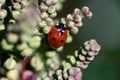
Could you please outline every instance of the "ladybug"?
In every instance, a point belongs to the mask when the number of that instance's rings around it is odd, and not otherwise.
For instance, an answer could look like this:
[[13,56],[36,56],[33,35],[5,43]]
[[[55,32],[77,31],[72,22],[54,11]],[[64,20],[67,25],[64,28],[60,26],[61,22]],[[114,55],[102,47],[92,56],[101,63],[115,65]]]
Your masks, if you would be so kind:
[[52,27],[49,32],[48,35],[48,41],[51,47],[54,48],[58,48],[64,45],[66,41],[68,35],[68,31],[65,26],[64,24],[60,23],[56,25],[54,26],[56,27]]

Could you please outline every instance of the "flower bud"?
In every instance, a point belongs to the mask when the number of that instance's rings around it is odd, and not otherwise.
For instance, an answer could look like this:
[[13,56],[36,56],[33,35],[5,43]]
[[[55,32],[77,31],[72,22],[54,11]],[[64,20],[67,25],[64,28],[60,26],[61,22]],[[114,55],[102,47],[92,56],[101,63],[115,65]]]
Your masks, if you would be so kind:
[[48,8],[48,7],[45,3],[41,2],[40,8],[42,11],[46,11]]
[[4,66],[5,68],[11,70],[9,69],[14,69],[18,66],[17,65],[16,61],[12,58],[9,58],[5,61]]
[[66,19],[64,18],[62,18],[60,19],[61,23],[66,24]]
[[6,40],[4,39],[3,38],[1,45],[2,43],[2,48],[6,50],[11,50],[14,46],[12,44],[8,44]]
[[37,71],[39,71],[43,69],[44,67],[43,63],[38,56],[39,55],[32,57],[31,61],[30,62],[32,67]]
[[23,50],[28,47],[27,43],[25,42],[24,42],[20,44],[18,46],[17,44],[17,49],[21,51],[22,50]]
[[50,14],[50,17],[53,18],[57,16],[57,12],[54,12]]
[[88,11],[90,12],[86,13],[86,17],[89,19],[91,19],[93,15],[91,11]]
[[18,19],[20,16],[20,12],[18,11],[12,11],[13,18]]
[[11,43],[16,43],[18,40],[18,35],[13,33],[9,33],[7,36],[7,40]]
[[64,48],[64,46],[62,46],[56,49],[58,52],[62,52]]
[[73,19],[73,18],[72,14],[68,14],[67,16],[67,20],[70,21],[74,20]]
[[78,32],[78,28],[76,27],[72,27],[71,30],[73,34],[77,34]]
[[73,38],[70,34],[67,38],[66,43],[71,43],[73,39]]
[[89,8],[86,6],[81,9],[83,13],[88,13],[89,12]]
[[62,64],[62,65],[64,69],[65,70],[69,70],[67,69],[71,68],[71,64],[67,62],[63,61]]
[[21,53],[22,55],[26,57],[31,55],[33,51],[31,48],[25,48]]
[[1,9],[0,12],[0,19],[4,19],[7,15],[7,11],[5,9]]
[[52,27],[47,26],[43,28],[43,32],[46,34],[48,34],[51,28]]
[[13,70],[11,70],[7,72],[7,78],[10,80],[18,80],[19,76],[19,72],[15,69]]
[[79,15],[75,15],[74,18],[75,21],[78,22],[82,21],[82,17]]
[[79,15],[81,13],[80,9],[76,8],[74,11],[75,16],[76,15]]
[[31,48],[38,48],[39,47],[41,43],[40,44],[41,38],[38,36],[34,36],[33,39],[32,37],[28,43]]
[[47,24],[45,20],[39,20],[39,26],[41,27],[45,27]]
[[26,0],[22,0],[21,3],[22,7],[24,7],[28,6],[29,2]]
[[53,5],[57,4],[58,0],[47,0],[45,1],[47,5]]
[[49,26],[53,26],[54,24],[53,20],[51,18],[47,18],[46,21]]
[[70,28],[75,27],[75,23],[72,21],[68,21],[67,26]]
[[81,61],[85,61],[85,56],[84,56],[80,54],[79,53],[79,58]]
[[46,12],[42,12],[40,16],[41,16],[42,19],[44,19],[48,18],[48,13]]
[[62,3],[57,3],[56,8],[57,11],[60,11],[63,7],[62,8]]
[[54,12],[55,12],[55,8],[57,7],[53,6],[49,6],[48,9],[48,13],[50,13],[50,14]]
[[75,23],[76,28],[77,27],[81,27],[83,25],[82,21],[78,21],[80,22]]
[[89,65],[82,63],[84,62],[78,61],[77,60],[76,65],[82,69],[86,69],[88,66]]
[[5,30],[5,25],[4,24],[0,24],[0,31],[3,30]]
[[13,7],[17,10],[19,10],[21,7],[22,6],[18,3],[13,3]]

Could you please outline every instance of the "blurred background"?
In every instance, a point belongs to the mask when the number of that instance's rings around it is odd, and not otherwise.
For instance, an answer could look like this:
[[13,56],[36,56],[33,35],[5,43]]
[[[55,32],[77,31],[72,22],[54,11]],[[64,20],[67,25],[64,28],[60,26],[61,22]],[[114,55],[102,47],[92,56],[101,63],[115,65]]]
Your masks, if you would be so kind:
[[[83,20],[83,24],[82,28],[79,29],[79,33],[76,35],[74,35],[74,41],[71,43],[73,44],[66,44],[66,45],[64,50],[65,54],[69,54],[74,52],[75,49],[79,49],[80,45],[81,45],[85,42],[84,41],[92,39],[96,39],[101,46],[102,48],[100,53],[95,59],[89,66],[84,72],[83,70],[83,80],[120,80],[120,44],[119,40],[120,42],[120,0],[66,0],[63,7],[64,7],[62,11],[59,13],[59,17],[64,16],[65,16],[65,14],[71,13],[76,7],[81,8],[84,6],[88,6],[93,13],[93,18],[90,20],[85,19]],[[60,54],[63,55],[63,59],[66,55]]]

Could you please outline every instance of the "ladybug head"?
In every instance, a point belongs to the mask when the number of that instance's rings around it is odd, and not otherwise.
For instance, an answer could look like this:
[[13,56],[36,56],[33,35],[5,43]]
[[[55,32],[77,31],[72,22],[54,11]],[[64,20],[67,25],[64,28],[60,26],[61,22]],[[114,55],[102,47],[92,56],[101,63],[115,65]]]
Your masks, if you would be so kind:
[[57,29],[65,30],[66,28],[64,24],[60,23],[55,26],[55,27],[59,28]]

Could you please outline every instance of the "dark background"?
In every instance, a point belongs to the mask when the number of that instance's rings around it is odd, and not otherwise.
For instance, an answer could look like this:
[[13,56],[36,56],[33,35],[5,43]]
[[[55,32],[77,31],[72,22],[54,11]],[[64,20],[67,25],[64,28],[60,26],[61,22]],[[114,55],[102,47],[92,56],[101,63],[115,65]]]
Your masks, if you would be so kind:
[[[74,35],[74,39],[72,43],[73,44],[66,44],[64,51],[66,54],[70,54],[74,52],[75,49],[79,49],[80,45],[81,45],[85,42],[84,41],[92,39],[96,39],[101,46],[102,47],[99,55],[96,57],[95,58],[89,66],[83,73],[83,80],[120,80],[120,41],[119,43],[120,39],[120,0],[66,0],[63,7],[64,7],[62,11],[59,13],[60,17],[72,12],[76,7],[81,8],[84,6],[88,6],[93,13],[93,18],[90,20],[84,19],[83,22],[84,25],[79,29],[79,33],[76,35]],[[63,57],[64,58],[66,55],[63,56]],[[62,53],[61,55],[63,55]]]

